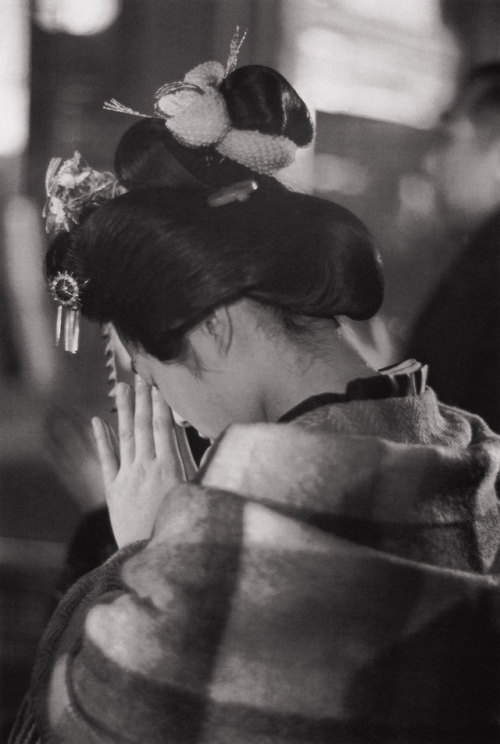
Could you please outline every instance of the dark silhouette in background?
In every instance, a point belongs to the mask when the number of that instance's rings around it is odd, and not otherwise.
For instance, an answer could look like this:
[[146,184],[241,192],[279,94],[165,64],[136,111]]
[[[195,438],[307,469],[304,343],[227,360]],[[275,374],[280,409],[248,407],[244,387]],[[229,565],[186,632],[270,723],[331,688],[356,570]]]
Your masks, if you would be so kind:
[[443,277],[417,321],[407,351],[430,367],[429,381],[443,401],[481,415],[494,430],[500,431],[500,61],[477,67],[471,71],[460,88],[453,106],[443,117],[435,149],[427,156],[426,167],[435,182],[443,211],[462,245],[450,267]]

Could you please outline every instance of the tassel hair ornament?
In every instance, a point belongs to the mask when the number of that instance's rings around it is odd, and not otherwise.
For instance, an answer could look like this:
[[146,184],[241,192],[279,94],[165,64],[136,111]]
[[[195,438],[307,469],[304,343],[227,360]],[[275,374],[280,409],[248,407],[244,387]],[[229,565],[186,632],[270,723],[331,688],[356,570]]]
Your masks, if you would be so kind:
[[49,292],[53,300],[57,303],[56,336],[56,344],[58,346],[63,336],[64,350],[74,354],[78,351],[80,327],[81,291],[87,282],[80,283],[70,272],[60,272],[49,282]]

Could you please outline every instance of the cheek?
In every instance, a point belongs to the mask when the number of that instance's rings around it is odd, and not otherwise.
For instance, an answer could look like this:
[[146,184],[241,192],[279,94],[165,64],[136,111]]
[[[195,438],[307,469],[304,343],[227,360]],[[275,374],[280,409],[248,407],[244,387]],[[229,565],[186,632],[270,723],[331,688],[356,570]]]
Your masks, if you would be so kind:
[[235,417],[235,407],[239,413],[241,406],[241,389],[238,396],[235,400],[235,392],[228,383],[227,378],[216,374],[203,373],[200,377],[195,376],[189,369],[181,365],[166,365],[158,369],[155,376],[158,387],[163,398],[179,417],[193,426],[204,436],[210,438],[215,438],[230,424],[237,420],[247,420],[239,415]]
[[165,372],[158,381],[159,389],[164,399],[175,412],[179,418],[184,420],[196,427],[198,422],[206,417],[206,412],[210,407],[210,391],[206,389],[206,386],[185,368],[179,367],[173,367]]
[[185,416],[185,411],[186,403],[192,396],[191,389],[192,385],[190,380],[185,378],[183,374],[176,371],[169,371],[169,373],[163,375],[157,382],[158,387],[163,397],[170,407],[176,411],[181,416]]

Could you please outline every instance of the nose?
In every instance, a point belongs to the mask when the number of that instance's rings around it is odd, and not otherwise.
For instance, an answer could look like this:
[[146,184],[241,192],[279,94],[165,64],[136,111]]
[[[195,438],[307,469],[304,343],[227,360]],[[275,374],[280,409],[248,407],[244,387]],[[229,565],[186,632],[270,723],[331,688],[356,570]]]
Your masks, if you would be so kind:
[[186,427],[190,424],[173,409],[172,410],[172,415],[175,422],[179,427]]

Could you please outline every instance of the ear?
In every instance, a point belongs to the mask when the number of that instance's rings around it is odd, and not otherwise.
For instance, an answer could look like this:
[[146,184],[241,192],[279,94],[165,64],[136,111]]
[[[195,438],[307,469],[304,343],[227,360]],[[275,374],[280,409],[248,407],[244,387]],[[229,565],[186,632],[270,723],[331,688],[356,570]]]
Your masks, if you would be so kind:
[[231,346],[233,334],[233,323],[228,307],[222,306],[214,311],[210,316],[205,319],[188,334],[191,345],[201,360],[209,366],[215,362],[226,356]]

